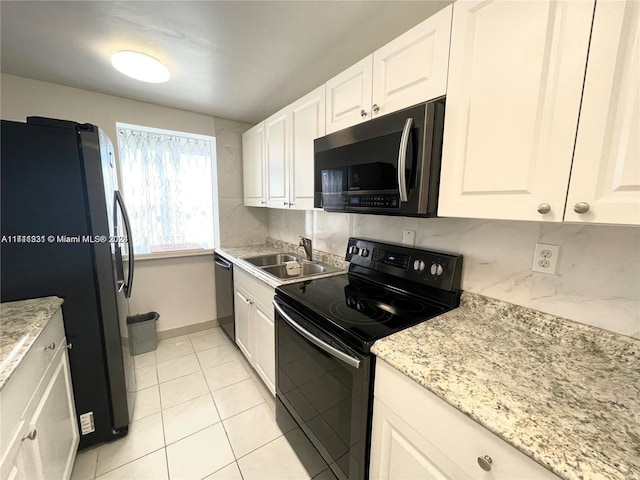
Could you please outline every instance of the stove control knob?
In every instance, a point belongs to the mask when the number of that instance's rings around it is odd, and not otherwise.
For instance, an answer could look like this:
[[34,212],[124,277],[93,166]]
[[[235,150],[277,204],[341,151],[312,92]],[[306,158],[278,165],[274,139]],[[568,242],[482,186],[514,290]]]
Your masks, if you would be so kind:
[[348,252],[349,254],[356,255],[359,253],[359,248],[356,246],[354,245],[349,247]]
[[441,276],[444,270],[441,264],[437,263],[433,263],[430,270],[431,274],[437,277]]
[[425,269],[426,266],[423,260],[415,260],[413,265],[413,269],[416,271],[421,272]]
[[369,250],[365,248],[362,248],[360,252],[360,256],[365,257],[367,257],[369,254]]

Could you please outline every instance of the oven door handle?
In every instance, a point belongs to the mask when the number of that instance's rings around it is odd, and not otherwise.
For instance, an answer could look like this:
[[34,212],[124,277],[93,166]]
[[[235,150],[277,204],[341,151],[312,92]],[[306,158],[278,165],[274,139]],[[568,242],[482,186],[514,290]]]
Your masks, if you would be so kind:
[[357,369],[360,368],[360,360],[337,349],[331,345],[313,335],[307,331],[284,312],[281,306],[274,299],[273,304],[276,310],[289,325],[301,335],[309,341],[331,355]]
[[410,131],[413,123],[413,118],[407,118],[403,130],[399,150],[397,166],[397,170],[399,193],[401,202],[407,202],[408,198],[406,180],[406,160],[408,143]]

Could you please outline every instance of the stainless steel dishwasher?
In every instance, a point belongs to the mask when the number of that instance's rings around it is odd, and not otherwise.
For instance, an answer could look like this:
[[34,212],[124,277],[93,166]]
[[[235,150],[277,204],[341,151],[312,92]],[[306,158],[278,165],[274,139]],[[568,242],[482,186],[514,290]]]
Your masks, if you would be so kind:
[[217,253],[214,254],[215,270],[215,288],[217,312],[217,318],[223,330],[229,337],[235,346],[235,330],[234,307],[233,282],[233,264]]

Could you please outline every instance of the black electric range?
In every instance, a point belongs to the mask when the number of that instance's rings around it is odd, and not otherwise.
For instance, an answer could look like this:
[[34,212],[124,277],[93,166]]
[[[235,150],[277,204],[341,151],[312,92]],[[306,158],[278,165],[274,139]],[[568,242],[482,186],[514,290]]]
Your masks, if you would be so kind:
[[292,417],[309,438],[338,479],[361,480],[368,478],[368,471],[373,395],[373,380],[375,357],[369,350],[375,341],[453,309],[459,305],[462,256],[363,239],[350,238],[345,259],[351,264],[346,274],[277,287],[275,297],[277,418]]

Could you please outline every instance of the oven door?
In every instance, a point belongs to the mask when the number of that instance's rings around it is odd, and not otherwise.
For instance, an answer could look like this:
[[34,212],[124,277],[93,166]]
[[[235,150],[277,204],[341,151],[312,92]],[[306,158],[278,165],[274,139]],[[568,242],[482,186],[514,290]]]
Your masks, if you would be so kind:
[[373,356],[356,352],[328,333],[323,331],[276,295],[274,300],[276,331],[276,355],[277,377],[276,386],[278,406],[286,408],[286,412],[277,412],[278,420],[287,413],[294,419],[323,457],[338,479],[363,480],[368,476],[368,454],[370,446],[370,430],[372,399],[372,372]]

